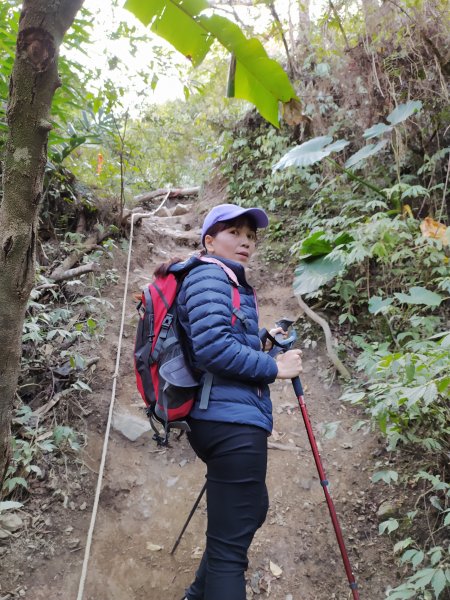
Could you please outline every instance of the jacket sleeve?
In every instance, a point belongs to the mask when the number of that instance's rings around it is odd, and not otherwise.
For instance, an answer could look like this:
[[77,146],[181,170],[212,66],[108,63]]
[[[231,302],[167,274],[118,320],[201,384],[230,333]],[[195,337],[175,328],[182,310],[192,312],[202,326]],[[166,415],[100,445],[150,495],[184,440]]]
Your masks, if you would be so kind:
[[230,282],[221,268],[214,265],[202,265],[192,270],[186,277],[183,283],[183,296],[189,329],[188,333],[192,347],[195,365],[202,370],[251,383],[270,383],[275,380],[278,370],[275,360],[271,356],[242,343],[238,340],[231,323],[232,305]]

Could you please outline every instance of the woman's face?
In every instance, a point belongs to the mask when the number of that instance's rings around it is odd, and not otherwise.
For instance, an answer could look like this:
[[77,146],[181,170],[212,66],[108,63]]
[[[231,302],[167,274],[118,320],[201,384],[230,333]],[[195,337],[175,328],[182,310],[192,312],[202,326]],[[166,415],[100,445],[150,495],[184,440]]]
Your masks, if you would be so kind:
[[208,252],[237,262],[243,265],[247,265],[256,248],[256,232],[248,224],[243,224],[230,227],[218,233],[214,236],[208,235],[205,236],[204,244]]

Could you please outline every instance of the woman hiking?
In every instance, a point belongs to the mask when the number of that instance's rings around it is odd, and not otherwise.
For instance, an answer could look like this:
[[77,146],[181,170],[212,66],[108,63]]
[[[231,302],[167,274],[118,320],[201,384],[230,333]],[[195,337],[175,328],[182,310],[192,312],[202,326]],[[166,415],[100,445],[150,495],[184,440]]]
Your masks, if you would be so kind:
[[[268,217],[260,207],[247,209],[231,204],[221,204],[212,209],[205,218],[202,228],[203,262],[190,270],[183,280],[177,299],[178,318],[185,335],[191,367],[205,373],[197,400],[188,419],[190,430],[188,439],[197,456],[206,464],[207,525],[205,550],[194,580],[182,600],[246,600],[245,571],[248,565],[247,552],[256,531],[264,522],[268,508],[268,496],[265,482],[267,462],[267,438],[272,432],[272,407],[268,385],[276,379],[289,379],[298,376],[301,371],[301,350],[290,350],[274,359],[260,347],[256,298],[253,289],[246,280],[245,269],[255,251],[258,228],[268,227]],[[241,307],[233,312],[237,318],[232,321],[233,309],[228,268],[237,280]],[[272,335],[281,331],[271,330]]]

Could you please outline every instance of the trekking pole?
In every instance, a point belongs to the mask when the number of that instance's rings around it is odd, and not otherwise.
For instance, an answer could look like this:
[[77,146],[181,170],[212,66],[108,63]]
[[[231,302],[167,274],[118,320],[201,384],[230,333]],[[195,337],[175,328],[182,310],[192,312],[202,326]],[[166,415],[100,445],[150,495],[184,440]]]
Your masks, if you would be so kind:
[[174,554],[188,525],[199,504],[202,497],[206,489],[206,481],[191,510],[187,519],[170,553],[172,555]]
[[[328,481],[321,460],[317,444],[314,435],[304,399],[304,394],[300,378],[298,376],[292,379],[292,383],[300,408],[315,462],[317,468],[329,511],[342,558],[347,577],[352,593],[354,600],[359,600],[359,595],[357,583],[353,574],[348,555],[334,505],[328,489]],[[296,338],[295,333],[285,340],[282,334],[276,334],[275,339],[276,342],[282,349],[278,351],[285,351],[291,347]],[[282,319],[275,324],[280,327],[286,332],[293,323],[293,321],[288,319]]]

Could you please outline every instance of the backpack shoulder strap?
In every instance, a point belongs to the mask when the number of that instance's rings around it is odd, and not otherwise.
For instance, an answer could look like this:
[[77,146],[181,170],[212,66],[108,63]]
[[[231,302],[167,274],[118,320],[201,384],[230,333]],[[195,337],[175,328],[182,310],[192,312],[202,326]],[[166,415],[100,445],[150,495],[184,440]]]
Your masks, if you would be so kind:
[[203,262],[208,263],[215,264],[222,268],[227,275],[230,280],[236,287],[239,285],[237,277],[233,270],[219,260],[212,257],[202,256],[198,258]]

